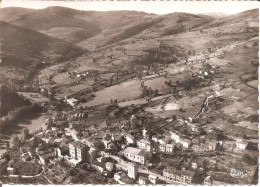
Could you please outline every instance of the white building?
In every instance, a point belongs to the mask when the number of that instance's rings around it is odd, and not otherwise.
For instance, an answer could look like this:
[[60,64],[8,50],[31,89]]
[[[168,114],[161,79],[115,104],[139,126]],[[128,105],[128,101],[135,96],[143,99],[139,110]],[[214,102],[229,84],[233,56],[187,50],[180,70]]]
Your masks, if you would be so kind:
[[123,152],[123,155],[128,159],[134,162],[139,162],[137,163],[145,164],[146,160],[146,156],[147,154],[145,150],[131,147],[127,147]]
[[106,168],[106,170],[111,171],[109,172],[113,171],[114,167],[114,164],[111,162],[107,162],[105,166]]
[[172,144],[166,144],[166,152],[168,153],[172,153],[174,148],[174,145]]
[[127,144],[134,144],[135,143],[135,139],[134,138],[131,134],[127,134],[125,137],[125,138],[127,142]]
[[134,163],[129,162],[127,165],[128,171],[128,176],[133,179],[136,180],[137,179],[138,171],[138,165],[137,165]]
[[144,149],[148,151],[151,151],[151,146],[150,141],[143,139],[139,140],[137,142],[137,147],[141,149]]
[[245,150],[248,144],[248,142],[243,139],[239,139],[238,141],[237,139],[236,146],[237,149]]
[[177,143],[181,142],[180,141],[180,136],[176,133],[178,132],[171,132],[171,139],[173,140]]
[[75,107],[77,105],[78,101],[77,99],[71,98],[69,99],[67,99],[67,103],[71,105],[73,107]]
[[153,184],[156,185],[157,183],[159,178],[157,178],[159,177],[151,174],[148,176],[149,181]]

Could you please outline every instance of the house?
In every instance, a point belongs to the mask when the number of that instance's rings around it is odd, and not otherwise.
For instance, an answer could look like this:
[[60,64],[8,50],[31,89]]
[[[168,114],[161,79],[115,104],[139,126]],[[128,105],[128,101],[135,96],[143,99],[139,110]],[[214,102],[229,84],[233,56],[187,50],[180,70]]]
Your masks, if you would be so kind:
[[134,144],[135,143],[135,139],[131,134],[127,134],[125,137],[125,138],[127,142],[127,144]]
[[64,156],[69,154],[69,147],[65,146],[61,147],[60,147],[56,149],[55,154],[57,157],[63,158]]
[[67,103],[73,107],[75,107],[77,105],[78,101],[77,99],[71,98],[69,99],[67,99]]
[[91,146],[87,152],[87,156],[85,157],[87,157],[87,161],[90,163],[93,163],[96,158],[97,152],[98,151],[94,148],[92,147]]
[[159,145],[159,151],[161,152],[165,152],[166,150],[166,145],[167,144],[163,143]]
[[174,147],[174,145],[172,144],[166,144],[166,152],[169,153],[173,153]]
[[180,136],[178,132],[170,132],[171,134],[171,139],[175,141],[177,143],[181,142],[180,141]]
[[93,165],[100,173],[104,172],[105,168],[105,162],[102,160],[98,160],[98,159],[94,161]]
[[15,169],[11,167],[8,167],[7,170],[8,175],[13,175],[15,171]]
[[106,162],[105,166],[107,171],[113,172],[112,171],[114,170],[114,164],[111,162]]
[[193,144],[192,149],[194,152],[201,153],[211,151],[215,151],[217,147],[217,142],[213,141],[207,141],[203,144],[198,145],[194,145]]
[[43,155],[39,155],[40,163],[43,165],[45,165],[49,163],[50,154],[49,156],[49,154],[45,154]]
[[248,144],[248,142],[247,141],[243,139],[238,139],[240,140],[237,140],[236,144],[236,148],[241,150],[245,150]]
[[137,142],[137,147],[141,149],[145,149],[147,151],[151,151],[151,146],[150,141],[143,139],[139,140]]
[[8,162],[6,158],[4,158],[0,160],[0,175],[4,174],[7,170],[7,166]]
[[180,145],[181,143],[183,147],[188,148],[189,148],[190,144],[191,146],[191,141],[187,139],[183,138],[180,139]]
[[139,185],[145,185],[149,184],[149,179],[147,177],[141,176],[140,176],[138,181]]
[[145,129],[143,129],[142,132],[143,138],[146,139],[147,139],[147,132],[149,132]]
[[153,141],[157,142],[159,139],[157,135],[153,135],[152,138]]
[[28,153],[25,153],[21,155],[20,156],[21,160],[24,162],[30,161],[32,157],[31,153],[27,152]]
[[218,134],[213,130],[209,130],[207,134],[207,137],[210,141],[211,140],[217,141],[218,139]]
[[165,179],[180,183],[185,184],[191,184],[193,180],[193,178],[195,174],[194,172],[188,171],[183,171],[177,170],[173,168],[167,167],[169,168],[164,169],[163,172],[163,176]]
[[136,180],[137,179],[138,171],[138,165],[137,165],[134,163],[129,162],[127,165],[128,172],[128,176],[133,179]]
[[124,172],[121,171],[114,174],[114,180],[119,184],[134,184],[134,180],[128,177]]
[[157,184],[159,179],[158,176],[150,174],[148,177],[149,181],[153,184],[156,185]]
[[147,156],[146,157],[147,153],[145,150],[131,147],[127,147],[123,152],[122,154],[128,159],[134,162],[139,162],[137,163],[145,164]]
[[207,176],[204,180],[203,184],[206,185],[212,185],[213,183],[213,178],[211,176]]
[[90,147],[98,148],[100,143],[99,141],[93,138],[86,138],[85,140],[85,144],[89,146]]

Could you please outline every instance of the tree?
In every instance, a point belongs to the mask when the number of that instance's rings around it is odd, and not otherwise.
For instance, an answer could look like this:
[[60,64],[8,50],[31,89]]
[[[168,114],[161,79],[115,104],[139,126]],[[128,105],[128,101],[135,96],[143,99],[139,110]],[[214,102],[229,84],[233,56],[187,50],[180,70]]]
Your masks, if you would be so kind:
[[207,168],[209,164],[207,160],[204,160],[203,163],[203,168],[206,169]]
[[23,128],[22,131],[22,136],[23,140],[27,140],[29,137],[30,136],[28,128]]
[[18,148],[20,145],[20,141],[17,135],[16,135],[12,136],[12,137],[10,141],[14,148]]

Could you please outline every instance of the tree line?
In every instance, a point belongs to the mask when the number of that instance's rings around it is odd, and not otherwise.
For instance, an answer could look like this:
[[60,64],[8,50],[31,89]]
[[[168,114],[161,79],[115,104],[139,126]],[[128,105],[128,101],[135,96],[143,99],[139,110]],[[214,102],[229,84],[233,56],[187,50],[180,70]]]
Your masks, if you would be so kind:
[[1,133],[6,130],[9,129],[15,125],[17,125],[17,121],[25,117],[31,116],[33,114],[38,113],[42,111],[42,108],[37,104],[35,103],[29,106],[23,106],[16,109],[12,111],[9,111],[7,115],[3,116],[0,120],[0,131]]

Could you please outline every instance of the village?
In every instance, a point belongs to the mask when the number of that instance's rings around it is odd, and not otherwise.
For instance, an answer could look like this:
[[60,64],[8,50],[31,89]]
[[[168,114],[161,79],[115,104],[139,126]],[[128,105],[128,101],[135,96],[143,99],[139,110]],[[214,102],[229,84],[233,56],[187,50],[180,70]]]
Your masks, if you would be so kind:
[[[193,24],[187,30],[182,27],[180,31],[157,36],[159,27],[149,35],[148,29],[124,40],[103,46],[93,45],[84,46],[85,53],[78,57],[72,58],[60,63],[56,63],[39,70],[28,85],[19,87],[17,94],[31,102],[40,111],[35,118],[28,118],[28,122],[34,120],[30,127],[36,125],[33,129],[18,125],[19,129],[7,139],[4,134],[1,139],[1,149],[6,148],[0,159],[1,182],[6,184],[125,184],[154,185],[158,184],[187,185],[193,184],[210,185],[256,184],[258,179],[258,145],[259,141],[258,130],[258,64],[258,22],[252,18],[256,10],[232,16],[231,21],[227,18]],[[92,40],[99,44],[102,39],[98,36]],[[187,16],[187,20],[194,18],[188,14],[182,14],[181,18]],[[246,21],[240,22],[241,15]],[[82,41],[80,45],[87,45]]]
[[[164,97],[152,92],[151,88],[147,89],[141,92],[144,101],[129,105],[124,102],[111,99],[108,105],[85,107],[79,106],[79,101],[72,97],[59,101],[62,109],[56,109],[55,114],[46,121],[39,130],[29,134],[28,129],[24,129],[22,138],[15,137],[11,140],[13,145],[5,154],[1,161],[1,173],[6,173],[3,179],[10,180],[14,178],[25,181],[38,180],[53,184],[89,183],[96,184],[100,183],[119,184],[206,184],[210,185],[219,184],[230,184],[252,182],[257,168],[255,161],[251,155],[258,152],[249,149],[245,133],[241,138],[231,139],[222,132],[215,128],[203,128],[208,122],[204,120],[208,110],[218,103],[223,102],[223,97],[220,93],[216,92],[206,98],[198,109],[193,111],[194,115],[189,117],[172,115],[167,117],[161,117],[148,112],[145,108],[157,102]],[[206,85],[211,84],[218,69],[213,67],[201,60],[202,68],[192,74],[190,78],[199,84]],[[171,95],[178,100],[191,89],[187,82],[176,84],[166,96]],[[233,178],[228,174],[234,167],[233,156],[249,169],[244,173],[240,170],[246,178]],[[164,72],[153,72],[149,75],[144,69],[142,73],[138,72],[134,81],[140,82],[140,89],[144,89],[145,80],[150,77],[165,76]],[[173,86],[171,81],[165,81],[166,85]],[[44,102],[44,107],[52,107]],[[227,167],[232,164],[232,168]]]

